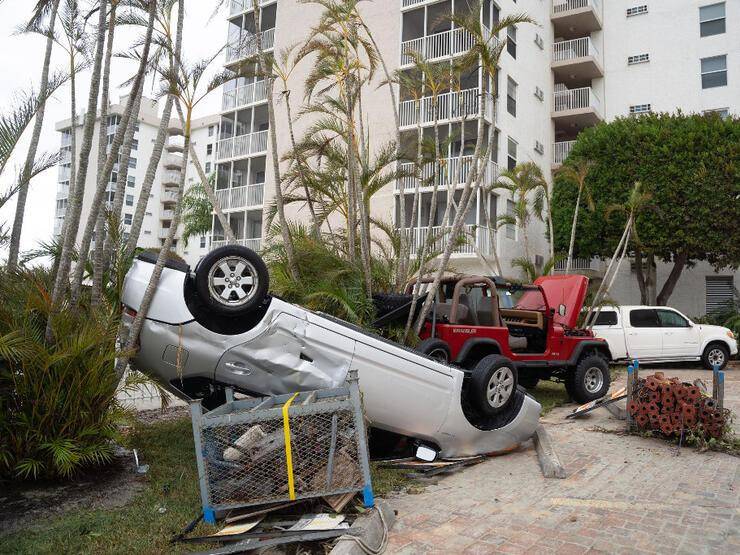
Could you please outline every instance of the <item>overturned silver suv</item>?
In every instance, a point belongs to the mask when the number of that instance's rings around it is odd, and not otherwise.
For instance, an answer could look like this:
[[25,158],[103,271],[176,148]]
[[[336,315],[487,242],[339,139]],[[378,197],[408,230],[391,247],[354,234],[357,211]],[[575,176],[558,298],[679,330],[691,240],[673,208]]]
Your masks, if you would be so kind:
[[[184,399],[200,398],[208,409],[224,402],[224,387],[229,386],[247,395],[262,396],[340,386],[351,368],[358,370],[365,411],[372,427],[415,439],[417,445],[434,448],[444,457],[472,455],[508,450],[531,437],[538,423],[540,405],[517,385],[516,366],[493,354],[489,363],[482,361],[473,369],[463,369],[439,361],[336,318],[288,303],[268,294],[269,278],[267,268],[258,254],[244,247],[232,245],[216,249],[203,258],[193,271],[185,263],[169,262],[164,270],[139,337],[140,348],[131,363],[141,371],[158,376],[172,393]],[[125,279],[123,325],[130,325],[136,315],[156,261],[156,255],[144,252],[135,260]],[[472,391],[472,383],[485,384],[485,391]]]

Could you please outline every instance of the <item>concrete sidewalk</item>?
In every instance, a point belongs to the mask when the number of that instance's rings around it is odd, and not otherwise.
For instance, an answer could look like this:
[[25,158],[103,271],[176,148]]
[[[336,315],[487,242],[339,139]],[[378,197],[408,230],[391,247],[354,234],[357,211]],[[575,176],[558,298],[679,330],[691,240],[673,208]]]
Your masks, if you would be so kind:
[[[443,478],[420,495],[403,495],[389,500],[399,515],[388,544],[388,553],[691,553],[740,553],[740,458],[713,452],[699,453],[693,448],[680,449],[661,440],[606,433],[602,429],[620,431],[625,427],[602,408],[579,420],[563,420],[572,409],[573,405],[554,410],[542,420],[568,473],[566,480],[544,479],[531,443],[516,451]],[[727,371],[725,406],[736,411],[740,408],[740,372]],[[686,382],[701,377],[711,391],[711,371],[660,369],[668,376],[677,376]]]

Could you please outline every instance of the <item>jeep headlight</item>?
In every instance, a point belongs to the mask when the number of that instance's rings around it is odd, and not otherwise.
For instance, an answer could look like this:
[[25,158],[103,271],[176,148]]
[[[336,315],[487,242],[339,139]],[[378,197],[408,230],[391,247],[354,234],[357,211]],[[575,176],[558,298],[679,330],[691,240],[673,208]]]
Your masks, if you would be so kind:
[[726,332],[727,336],[731,339],[733,339],[735,338],[734,334],[731,330],[727,330]]

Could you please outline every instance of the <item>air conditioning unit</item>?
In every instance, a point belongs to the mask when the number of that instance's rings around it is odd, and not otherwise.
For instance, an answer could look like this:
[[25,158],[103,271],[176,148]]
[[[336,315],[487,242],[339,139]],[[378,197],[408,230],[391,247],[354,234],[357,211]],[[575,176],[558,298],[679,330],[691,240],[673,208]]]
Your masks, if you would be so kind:
[[544,153],[544,145],[539,141],[535,141],[535,145],[534,150],[541,155],[545,154]]
[[545,100],[544,99],[544,92],[540,87],[536,86],[534,95],[537,98],[541,101]]
[[544,42],[541,36],[537,33],[535,35],[534,41],[537,46],[542,50],[544,50]]

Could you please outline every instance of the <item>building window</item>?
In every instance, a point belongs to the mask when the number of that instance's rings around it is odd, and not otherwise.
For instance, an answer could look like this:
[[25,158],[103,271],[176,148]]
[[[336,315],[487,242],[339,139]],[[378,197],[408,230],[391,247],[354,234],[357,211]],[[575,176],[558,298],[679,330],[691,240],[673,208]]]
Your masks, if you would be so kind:
[[132,147],[131,147],[133,151],[137,150],[138,148],[138,139],[132,139]]
[[517,47],[516,42],[516,31],[517,31],[515,26],[509,26],[507,29],[507,50],[510,55],[516,60],[516,51]]
[[534,43],[542,50],[544,50],[544,41],[542,37],[537,33],[535,35]]
[[206,248],[206,238],[205,236],[201,236],[200,239],[200,247],[201,249]]
[[508,139],[508,149],[507,166],[508,170],[513,171],[517,164],[517,151],[518,143],[510,137]]
[[[505,231],[507,239],[516,240],[516,223],[507,223]],[[511,200],[507,200],[507,216],[513,219],[515,218],[515,203]]]
[[211,172],[211,164],[210,162],[206,162],[205,165],[205,173],[208,174]]
[[633,65],[638,64],[645,63],[649,62],[649,53],[640,54],[628,57],[628,65]]
[[700,36],[703,37],[725,33],[726,29],[725,2],[700,7]]
[[719,108],[721,109],[716,109],[706,110],[702,113],[705,115],[718,114],[721,119],[727,119],[729,116],[729,108]]
[[638,105],[634,105],[630,106],[629,110],[630,114],[642,114],[651,112],[651,104],[642,104]]
[[626,13],[627,17],[631,17],[648,13],[648,5],[641,5],[626,9]]
[[705,276],[706,294],[706,310],[707,314],[724,312],[731,308],[735,300],[735,294],[734,280],[733,276]]
[[131,169],[135,169],[137,165],[137,159],[132,157],[130,159],[129,157],[128,167]]
[[135,176],[129,175],[127,177],[127,187],[135,187]]
[[133,206],[134,204],[134,196],[132,195],[127,194],[125,198],[125,205],[128,206]]
[[208,135],[209,137],[214,135],[215,130],[215,126],[214,125],[210,125],[209,127],[208,125]]
[[718,87],[727,85],[727,70],[726,55],[721,55],[708,58],[701,58],[701,69],[702,89]]
[[212,155],[213,149],[213,144],[207,144],[206,150],[206,154],[209,156]]
[[124,224],[127,225],[131,225],[132,223],[132,214],[128,213],[125,213],[124,216]]
[[511,77],[507,77],[507,110],[512,116],[516,117],[516,98],[517,84]]

